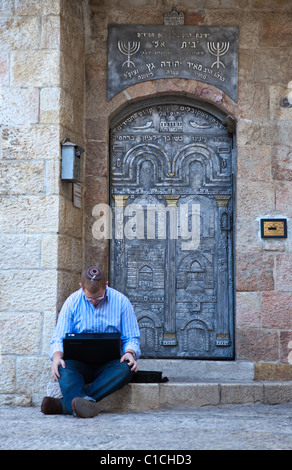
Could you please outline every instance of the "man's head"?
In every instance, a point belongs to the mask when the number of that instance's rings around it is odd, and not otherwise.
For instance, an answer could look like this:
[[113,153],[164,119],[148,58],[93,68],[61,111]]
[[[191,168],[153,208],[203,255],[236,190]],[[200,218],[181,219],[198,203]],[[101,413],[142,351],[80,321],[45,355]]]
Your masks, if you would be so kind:
[[82,275],[81,282],[81,286],[83,290],[85,296],[93,305],[97,305],[104,297],[107,284],[103,271],[99,267],[95,266],[91,266],[84,271]]

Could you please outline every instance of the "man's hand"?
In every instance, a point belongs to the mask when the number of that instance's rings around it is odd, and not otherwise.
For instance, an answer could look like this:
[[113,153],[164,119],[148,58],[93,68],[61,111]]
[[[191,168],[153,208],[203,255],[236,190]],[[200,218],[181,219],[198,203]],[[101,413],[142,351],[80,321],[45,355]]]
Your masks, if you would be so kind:
[[121,363],[127,361],[130,368],[131,366],[131,371],[136,372],[137,372],[138,368],[138,365],[133,356],[130,352],[126,352],[122,357],[120,361]]
[[60,365],[64,368],[66,367],[65,362],[63,359],[63,353],[58,351],[53,354],[52,374],[52,375],[58,382],[58,378],[60,378],[60,375],[58,369]]

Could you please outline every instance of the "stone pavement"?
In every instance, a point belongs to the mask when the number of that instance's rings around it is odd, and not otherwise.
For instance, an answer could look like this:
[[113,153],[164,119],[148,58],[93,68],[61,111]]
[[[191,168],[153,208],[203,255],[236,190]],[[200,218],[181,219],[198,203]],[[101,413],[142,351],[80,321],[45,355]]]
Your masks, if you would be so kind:
[[240,405],[224,405],[165,409],[120,413],[103,412],[93,419],[79,419],[72,416],[46,416],[41,413],[39,407],[18,407],[6,406],[0,407],[0,450],[106,450],[113,451],[148,450],[155,454],[155,450],[177,451],[196,450],[292,450],[292,402],[275,405],[267,405],[260,403],[255,403]]

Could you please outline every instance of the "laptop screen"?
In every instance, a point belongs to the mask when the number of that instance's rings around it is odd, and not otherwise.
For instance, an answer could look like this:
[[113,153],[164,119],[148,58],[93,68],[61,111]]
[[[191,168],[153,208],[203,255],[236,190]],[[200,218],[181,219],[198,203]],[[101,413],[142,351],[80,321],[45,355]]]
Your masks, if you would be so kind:
[[64,354],[64,360],[72,359],[90,363],[98,363],[102,364],[121,357],[121,337],[120,333],[81,333],[77,334],[69,332],[63,340]]

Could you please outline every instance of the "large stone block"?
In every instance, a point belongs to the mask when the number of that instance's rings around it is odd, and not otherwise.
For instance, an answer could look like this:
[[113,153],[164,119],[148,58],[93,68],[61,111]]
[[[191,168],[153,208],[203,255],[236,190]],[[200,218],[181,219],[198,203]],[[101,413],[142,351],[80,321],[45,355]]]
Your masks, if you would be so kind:
[[72,201],[61,198],[60,201],[60,210],[59,214],[60,216],[60,220],[59,233],[65,234],[79,238],[82,238],[83,234],[83,228],[82,224],[83,220],[82,215],[82,210],[73,206]]
[[239,83],[238,94],[239,104],[242,116],[246,119],[258,120],[266,118],[269,111],[269,90],[268,85],[261,83],[255,83],[252,81],[244,80],[240,80]]
[[2,312],[0,315],[0,341],[2,354],[10,354],[13,350],[13,354],[20,355],[26,355],[37,354],[40,352],[42,317],[41,313],[30,312],[22,313],[6,313]]
[[290,200],[291,202],[292,192],[292,186],[290,182],[286,181],[276,181],[275,185],[276,187],[276,208],[277,212],[286,216],[287,217],[292,217],[292,206]]
[[286,330],[292,330],[292,293],[276,292],[263,292],[262,307],[262,324],[264,328],[272,328]]
[[256,145],[258,146],[242,147],[238,147],[237,162],[237,174],[238,178],[242,178],[257,181],[271,181],[271,147],[266,145]]
[[32,402],[32,398],[30,395],[20,394],[0,394],[0,406],[9,406],[30,407],[34,404]]
[[82,241],[74,238],[68,235],[48,234],[44,234],[42,244],[42,267],[46,269],[51,269],[56,268],[71,271],[71,270],[78,271],[81,269],[82,263]]
[[218,405],[220,402],[220,389],[218,384],[190,384],[186,387],[184,383],[178,383],[174,384],[169,383],[160,385],[160,404],[162,407],[185,406],[195,406]]
[[0,374],[1,378],[0,383],[0,393],[14,393],[15,391],[15,357],[13,356],[5,356],[1,354],[1,348],[0,350]]
[[56,160],[46,160],[45,163],[45,176],[46,174],[44,185],[45,183],[45,189],[44,191],[46,195],[58,195],[60,192],[60,188],[61,182],[60,178],[61,170],[61,160],[60,160],[54,159]]
[[270,48],[262,48],[255,51],[255,62],[257,66],[254,73],[254,78],[256,82],[265,82],[276,85],[283,84],[281,85],[287,84],[291,77],[290,70],[291,72],[291,60],[289,54],[289,49],[287,45],[287,49],[274,47]]
[[292,365],[288,364],[280,364],[266,363],[260,362],[255,364],[255,380],[260,381],[266,380],[291,381],[292,379]]
[[60,109],[61,105],[61,99],[62,91],[60,87],[45,87],[41,89],[40,96],[40,123],[48,124],[52,123],[53,124],[60,123],[61,117]]
[[236,327],[241,329],[246,328],[259,328],[261,325],[261,295],[257,292],[237,292],[236,297]]
[[58,49],[60,46],[60,42],[61,24],[59,16],[44,16],[42,19],[41,43],[42,49]]
[[236,352],[238,360],[259,361],[279,361],[278,340],[278,331],[267,331],[259,329],[238,329],[236,333]]
[[280,382],[276,383],[265,383],[264,386],[264,395],[265,403],[270,404],[270,405],[291,402],[292,400],[292,382],[291,382],[284,384]]
[[291,270],[292,262],[292,254],[286,253],[276,255],[276,282],[275,286],[277,291],[288,292],[292,292],[292,268]]
[[83,130],[83,126],[84,106],[82,98],[78,97],[74,92],[72,93],[66,90],[62,90],[61,96],[60,107],[60,121],[65,129],[70,129],[71,132],[79,134],[79,139],[82,134]]
[[59,234],[43,234],[42,238],[41,255],[41,261],[43,269],[53,269],[58,267],[58,250]]
[[24,54],[23,51],[18,51],[11,54],[11,85],[21,87],[41,87],[60,86],[60,55],[59,51],[51,50],[39,50],[37,51],[29,51]]
[[1,110],[0,117],[0,125],[5,126],[11,126],[26,125],[30,123],[33,124],[37,123],[39,118],[39,90],[36,88],[7,88],[3,87],[1,90],[0,99]]
[[14,15],[15,10],[14,9],[14,0],[2,0],[2,1],[0,4],[0,12],[1,16],[10,16]]
[[[268,47],[276,50],[274,51],[279,51],[279,48],[291,47],[292,38],[291,25],[292,20],[291,5],[288,0],[278,1],[280,0],[270,0],[269,3],[271,9],[284,8],[289,8],[290,6],[290,11],[288,10],[284,12],[276,11],[266,12],[262,22],[260,30],[260,40],[263,47]],[[261,0],[257,0],[257,3],[262,3],[262,5],[268,3]]]
[[258,217],[274,211],[275,207],[275,193],[273,183],[268,181],[260,181],[262,182],[248,180],[238,179],[237,186],[237,213],[238,217],[246,218],[247,217]]
[[274,260],[273,256],[253,253],[254,254],[241,254],[237,256],[236,276],[237,290],[245,292],[250,291],[269,291],[274,289],[274,275],[273,271],[274,267]]
[[237,218],[236,227],[236,235],[235,239],[236,243],[236,253],[243,253],[260,252],[262,248],[262,242],[259,236],[259,221],[254,218],[250,218],[246,217],[247,218]]
[[95,140],[105,141],[107,137],[108,133],[108,125],[107,118],[104,116],[100,116],[99,118],[93,119],[86,119],[85,122],[86,129],[85,127],[86,137],[89,141],[90,139]]
[[3,127],[1,134],[2,140],[2,159],[23,159],[28,160],[39,159],[60,159],[60,128],[56,125],[46,126],[48,125],[40,125],[30,126],[26,124],[22,127],[18,126],[8,127]]
[[283,180],[292,181],[292,146],[276,146],[272,148],[272,156],[273,154],[272,163],[272,175],[275,180]]
[[130,402],[129,406],[130,410],[137,410],[158,409],[160,402],[159,384],[153,384],[131,384],[129,388],[130,388],[131,394]]
[[25,18],[17,17],[10,18],[6,17],[0,17],[0,49],[3,51],[22,49],[21,55],[25,56],[25,50],[38,49],[40,41],[41,20],[37,17],[30,16]]
[[24,356],[22,357],[18,357],[16,361],[16,389],[18,393],[23,393],[27,394],[36,393],[41,393],[45,396],[48,381],[51,379],[51,363],[47,357],[38,357],[34,356],[28,357]]
[[81,62],[80,58],[75,60],[68,54],[62,52],[61,56],[60,67],[62,82],[62,87],[67,91],[77,98],[83,99],[84,87],[84,63]]
[[54,306],[59,313],[66,299],[74,292],[80,289],[81,268],[79,272],[58,271],[57,297],[57,301]]
[[21,162],[22,161],[14,162],[6,162],[1,162],[1,180],[0,195],[32,195],[43,194],[44,190],[44,181],[45,177],[44,170],[44,162],[29,162],[31,161]]
[[16,197],[8,198],[0,198],[0,211],[1,229],[2,233],[30,233],[57,232],[59,224],[58,216],[59,212],[59,200],[57,196],[37,196],[33,197],[25,196],[20,198]]
[[41,349],[40,354],[46,357],[50,356],[49,355],[49,345],[56,325],[58,312],[57,313],[56,309],[51,309],[53,310],[45,310],[43,313],[43,324],[41,340]]
[[16,266],[21,266],[22,269],[35,269],[40,268],[41,258],[41,234],[34,235],[22,234],[18,235],[14,234],[2,234],[0,237],[0,269],[12,269]]
[[15,11],[17,15],[58,15],[61,10],[61,4],[60,0],[15,0]]
[[250,403],[263,402],[263,384],[253,384],[252,383],[246,384],[242,383],[236,384],[231,383],[227,384],[222,383],[221,386],[221,404],[241,404]]
[[22,312],[37,312],[45,310],[51,310],[55,308],[57,296],[57,272],[54,270],[27,270],[27,271],[15,268],[14,270],[6,270],[1,272],[1,290],[0,309],[4,312],[9,312],[13,311]]
[[[9,54],[7,53],[1,52],[0,55],[0,86],[8,86],[9,84]],[[2,101],[2,97],[0,97],[0,101],[1,99]]]

